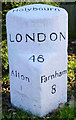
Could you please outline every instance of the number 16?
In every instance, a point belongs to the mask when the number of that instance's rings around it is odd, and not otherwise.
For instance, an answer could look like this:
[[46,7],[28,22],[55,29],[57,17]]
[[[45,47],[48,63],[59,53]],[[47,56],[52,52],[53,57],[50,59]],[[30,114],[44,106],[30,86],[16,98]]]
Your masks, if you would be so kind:
[[[40,55],[37,57],[37,61],[40,62],[44,62],[44,60],[43,55]],[[35,55],[32,56],[28,59],[33,61],[31,62],[35,62],[36,60],[36,59]]]

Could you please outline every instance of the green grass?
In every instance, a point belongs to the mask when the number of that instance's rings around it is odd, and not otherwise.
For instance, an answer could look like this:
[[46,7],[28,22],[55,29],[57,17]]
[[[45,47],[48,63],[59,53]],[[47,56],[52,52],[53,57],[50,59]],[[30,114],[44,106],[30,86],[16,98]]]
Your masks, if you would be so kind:
[[22,120],[28,119],[27,120],[30,118],[33,120],[33,119],[37,120],[41,120],[47,118],[50,120],[51,119],[60,119],[58,118],[63,119],[61,118],[65,119],[70,120],[68,119],[73,119],[75,117],[74,114],[75,116],[74,112],[76,109],[72,108],[71,108],[67,105],[66,105],[62,108],[58,108],[57,110],[53,110],[53,112],[48,114],[48,115],[43,117],[43,118],[38,117],[37,115],[35,116],[32,115],[32,114],[25,111],[23,111],[20,109],[12,107],[10,109],[6,110],[7,111],[3,113],[3,119],[2,120],[11,118],[17,120],[17,119],[20,120],[22,117]]

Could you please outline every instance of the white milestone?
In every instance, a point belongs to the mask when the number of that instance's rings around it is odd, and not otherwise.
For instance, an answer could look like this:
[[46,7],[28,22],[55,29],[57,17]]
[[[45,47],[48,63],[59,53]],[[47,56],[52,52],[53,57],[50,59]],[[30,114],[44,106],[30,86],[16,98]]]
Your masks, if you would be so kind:
[[67,57],[68,37],[68,14],[65,9],[58,7],[53,6],[44,4],[33,4],[29,5],[26,5],[21,7],[15,8],[9,11],[8,12],[6,16],[7,37],[8,49],[9,70],[10,80],[10,91],[11,103],[12,105],[27,111],[31,111],[33,115],[37,115],[41,117],[42,117],[47,114],[53,110],[58,108],[59,104],[67,102]]

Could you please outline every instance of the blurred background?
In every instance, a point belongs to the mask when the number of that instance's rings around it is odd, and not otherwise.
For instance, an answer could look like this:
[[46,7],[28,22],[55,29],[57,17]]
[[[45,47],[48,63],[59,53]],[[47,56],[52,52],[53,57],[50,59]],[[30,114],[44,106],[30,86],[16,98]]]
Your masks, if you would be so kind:
[[[76,98],[75,90],[76,88],[76,2],[60,2],[62,3],[56,2],[2,2],[2,12],[0,9],[0,13],[2,16],[2,46],[1,50],[2,54],[2,94],[3,98],[2,96],[3,102],[3,120],[5,120],[11,117],[12,115],[14,119],[17,117],[21,118],[20,117],[20,115],[21,113],[24,117],[25,119],[25,115],[27,116],[26,118],[28,118],[28,114],[26,112],[26,114],[22,112],[20,112],[17,108],[17,111],[14,107],[12,108],[10,101],[10,91],[9,74],[9,69],[8,58],[7,41],[6,24],[6,13],[10,10],[17,7],[26,5],[31,4],[39,3],[52,5],[55,6],[61,7],[66,9],[68,13],[69,17],[68,22],[68,38],[69,36],[68,41],[68,77],[67,81],[68,93],[68,103],[65,108],[65,109],[58,111],[60,112],[54,111],[56,112],[48,115],[52,118],[53,116],[56,117],[58,116],[59,120],[65,117],[69,120],[70,118],[74,118],[74,102],[75,102],[74,98]],[[8,110],[10,111],[12,112],[8,112]],[[16,111],[15,113],[14,115],[14,111]],[[70,105],[71,107],[71,108],[69,107]]]

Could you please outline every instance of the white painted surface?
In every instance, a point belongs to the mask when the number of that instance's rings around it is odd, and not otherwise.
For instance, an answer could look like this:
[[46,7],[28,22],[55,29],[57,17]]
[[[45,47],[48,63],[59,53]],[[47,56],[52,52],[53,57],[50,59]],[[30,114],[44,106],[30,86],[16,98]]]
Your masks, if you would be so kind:
[[[63,9],[61,8],[43,4],[34,4],[32,5],[28,5],[13,9],[8,12],[6,16],[7,35],[8,49],[9,66],[10,80],[10,85],[11,93],[10,91],[11,97],[11,102],[13,105],[23,109],[31,111],[33,114],[37,114],[41,117],[47,114],[58,107],[59,103],[65,103],[67,100],[67,72],[66,74],[67,66],[67,56],[68,36],[68,16],[67,12]],[[33,60],[29,59],[32,56]],[[27,36],[29,35],[30,37]]]

